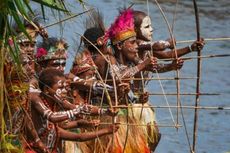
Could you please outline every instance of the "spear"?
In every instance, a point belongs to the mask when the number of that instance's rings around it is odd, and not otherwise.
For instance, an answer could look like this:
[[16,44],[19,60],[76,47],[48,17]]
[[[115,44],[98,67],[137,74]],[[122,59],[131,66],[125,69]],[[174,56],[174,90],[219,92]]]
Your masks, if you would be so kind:
[[[153,77],[151,78],[143,78],[143,80],[174,80],[185,79],[183,80],[197,79],[197,77],[178,77],[180,78],[176,77],[161,77],[157,78]],[[133,80],[137,81],[138,80],[142,80],[142,78],[125,78],[121,80],[124,81],[128,81]],[[105,81],[111,82],[112,80],[113,79],[109,79]]]
[[[119,106],[114,106],[114,108],[176,108],[180,107],[179,108],[181,107],[187,109],[195,109],[210,110],[230,110],[230,106],[190,106],[186,105],[178,106],[177,105],[173,106],[133,106],[121,105],[117,105]],[[101,106],[104,108],[108,108],[108,106]]]
[[[134,126],[149,126],[149,124],[140,124],[128,123],[122,122],[120,123],[119,124],[119,125],[123,125]],[[175,127],[178,128],[183,126],[179,124],[175,125],[162,124],[158,124],[158,127]],[[101,122],[100,125],[111,125],[114,123],[106,122]]]
[[63,19],[53,23],[47,25],[42,28],[48,28],[55,25],[66,21],[70,19],[74,18],[83,14],[89,12],[93,10],[93,8],[88,10],[87,10],[78,14],[75,14],[67,17]]
[[[48,28],[55,25],[66,21],[73,18],[81,15],[88,12],[93,10],[94,9],[90,9],[88,10],[87,10],[78,14],[75,14],[67,17],[63,19],[53,23],[47,25],[43,27],[41,27],[43,29]],[[41,30],[40,27],[37,26],[37,25],[29,20],[24,16],[23,16],[28,22],[36,28],[36,31],[40,31]],[[33,31],[32,32],[28,32],[28,34],[32,33]]]
[[[230,39],[230,38],[224,37],[222,38],[206,38],[203,40],[208,41],[229,41]],[[182,40],[180,41],[176,41],[177,44],[184,43],[191,43],[195,41],[196,40]]]

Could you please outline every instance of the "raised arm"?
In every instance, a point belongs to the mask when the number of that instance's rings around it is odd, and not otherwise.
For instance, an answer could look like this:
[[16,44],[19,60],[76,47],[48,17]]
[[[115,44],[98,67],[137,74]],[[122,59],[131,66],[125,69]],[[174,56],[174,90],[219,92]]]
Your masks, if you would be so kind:
[[[201,41],[195,41],[193,44],[186,47],[182,48],[176,50],[178,58],[179,57],[180,57],[191,52],[199,50],[198,49],[198,48],[202,49],[205,44],[204,41],[204,39],[199,40]],[[176,56],[174,48],[173,50],[165,51],[161,51],[161,50],[159,51],[155,50],[152,52],[153,56],[154,56],[160,59],[169,58],[175,58]],[[151,45],[149,44],[144,44],[139,46],[139,51],[150,50],[151,50]]]
[[180,69],[182,68],[184,61],[183,60],[179,58],[178,60],[174,60],[172,63],[168,64],[158,64],[157,71],[158,73],[162,73],[175,70]]
[[32,100],[31,98],[31,102],[32,108],[33,108],[40,114],[48,120],[54,123],[59,122],[66,121],[64,120],[71,119],[75,119],[75,114],[77,113],[72,111],[74,110],[64,111],[54,112],[44,105],[44,104],[39,96],[33,96]]
[[44,117],[48,120],[55,123],[64,121],[68,119],[73,120],[75,120],[76,116],[81,114],[88,115],[96,115],[103,114],[110,115],[111,113],[112,112],[108,109],[98,108],[97,106],[87,105],[76,105],[74,109],[63,111],[54,112],[47,107],[45,105],[39,96],[33,94],[33,96],[31,95],[30,94],[32,107],[36,110]]
[[156,58],[152,57],[150,57],[143,60],[145,61],[142,61],[142,60],[138,58],[136,63],[138,64],[136,66],[128,67],[123,67],[123,68],[118,66],[117,64],[113,64],[111,67],[110,72],[111,75],[114,75],[116,80],[121,80],[125,78],[129,78],[135,76],[138,72],[143,71],[149,71],[153,69],[157,68],[157,62]]
[[97,81],[90,79],[90,80],[79,78],[80,77],[73,75],[75,74],[70,73],[68,76],[71,81],[72,79],[71,84],[71,86],[76,86],[78,90],[83,90],[83,91],[87,90],[91,90],[92,88],[95,92],[99,93],[102,93],[105,87],[109,92],[113,92],[113,87],[99,81]]

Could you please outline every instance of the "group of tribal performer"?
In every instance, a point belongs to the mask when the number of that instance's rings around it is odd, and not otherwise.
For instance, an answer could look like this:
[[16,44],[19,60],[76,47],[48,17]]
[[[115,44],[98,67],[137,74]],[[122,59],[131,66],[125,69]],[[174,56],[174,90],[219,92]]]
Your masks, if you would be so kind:
[[[23,148],[23,152],[34,153],[59,153],[63,152],[62,147],[62,140],[83,141],[94,139],[107,134],[111,134],[117,131],[119,127],[118,125],[111,125],[96,131],[80,133],[72,132],[65,129],[78,127],[91,128],[98,125],[98,121],[87,121],[81,116],[108,115],[114,116],[114,113],[108,109],[99,108],[95,106],[84,104],[74,105],[67,96],[69,89],[67,78],[64,76],[63,65],[65,65],[67,45],[63,39],[50,38],[46,37],[48,36],[44,29],[37,23],[35,26],[26,22],[25,25],[27,34],[29,34],[29,39],[24,33],[19,33],[14,43],[14,38],[9,39],[9,48],[19,54],[20,62],[17,63],[8,55],[7,63],[5,63],[5,75],[7,87],[7,96],[9,96],[9,100],[5,112],[6,116],[4,116],[7,123],[7,129],[9,134],[19,136],[12,139],[12,143],[19,147]],[[42,35],[44,40],[34,57],[35,42],[38,32]],[[33,66],[37,64],[36,68]]]
[[[25,22],[25,28],[30,37],[28,38],[24,33],[20,32],[15,39],[9,39],[9,48],[13,51],[18,52],[20,58],[19,63],[12,60],[9,55],[5,68],[5,73],[7,88],[7,95],[9,99],[6,114],[7,127],[8,133],[16,135],[12,140],[14,144],[20,146],[24,152],[31,153],[104,153],[108,152],[115,153],[147,153],[154,152],[160,140],[161,136],[157,124],[155,116],[155,112],[151,105],[148,92],[145,87],[145,82],[139,78],[148,77],[149,73],[160,73],[180,69],[183,65],[184,60],[174,57],[179,57],[204,47],[204,40],[195,41],[192,45],[179,49],[175,49],[175,39],[162,40],[153,42],[152,37],[153,31],[150,17],[145,13],[141,11],[130,9],[121,10],[112,25],[106,30],[104,25],[102,15],[97,12],[92,13],[90,18],[86,22],[86,28],[81,40],[72,68],[69,73],[64,75],[65,64],[67,59],[68,43],[62,38],[49,37],[45,29],[37,22],[32,23]],[[157,59],[162,59],[164,58],[176,58],[171,64],[163,64],[157,63]],[[35,40],[39,33],[43,40],[37,44]],[[85,46],[82,48],[82,42]]]
[[[101,77],[108,84],[115,88],[122,84],[124,85],[128,83],[130,89],[127,93],[126,87],[122,96],[117,96],[117,100],[112,94],[110,97],[114,105],[116,105],[116,100],[119,105],[131,106],[131,109],[120,109],[116,120],[127,125],[121,125],[118,131],[114,137],[104,137],[97,141],[90,144],[91,151],[100,152],[105,152],[109,150],[109,152],[147,152],[154,151],[160,139],[160,134],[158,130],[155,118],[155,113],[148,101],[148,92],[144,89],[141,81],[129,81],[133,78],[138,78],[142,75],[146,76],[150,72],[165,72],[182,68],[183,60],[179,59],[174,61],[170,64],[157,64],[156,58],[164,58],[175,57],[175,50],[163,51],[168,48],[173,49],[173,40],[165,41],[152,42],[152,34],[151,19],[143,12],[129,9],[121,12],[109,29],[106,31],[101,21],[86,30],[83,36],[83,39],[86,49],[80,54],[85,54],[86,58],[82,55],[77,58],[73,68],[77,71],[77,67],[85,67],[84,74],[81,74],[87,77],[92,76],[93,71],[95,75],[93,79]],[[179,57],[203,47],[205,43],[201,40],[193,43],[191,46],[176,50]],[[91,102],[94,104],[99,103],[103,101],[103,104],[110,104],[105,97],[105,98],[96,102],[91,91]],[[132,125],[146,125],[144,126],[127,126]],[[78,62],[78,59],[82,59],[82,63]],[[102,117],[104,121],[108,119],[106,117]],[[101,19],[98,17],[93,17],[96,19]],[[115,80],[115,83],[111,81],[109,80]],[[145,106],[150,106],[149,108],[143,107]],[[100,77],[97,76],[99,72]],[[92,75],[87,75],[88,73]]]

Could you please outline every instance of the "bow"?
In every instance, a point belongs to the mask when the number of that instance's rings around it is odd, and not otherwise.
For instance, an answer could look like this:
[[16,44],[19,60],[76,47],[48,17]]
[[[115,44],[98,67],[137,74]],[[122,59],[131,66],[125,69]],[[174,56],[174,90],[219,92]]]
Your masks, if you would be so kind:
[[[191,153],[193,152],[191,147],[189,138],[188,133],[188,132],[184,116],[183,111],[183,109],[181,105],[180,96],[180,83],[178,79],[177,82],[177,105],[179,109],[180,107],[181,113],[181,115],[185,131],[186,135],[186,137],[189,147]],[[171,38],[173,39],[172,29],[171,29],[166,17],[158,2],[156,1],[158,0],[155,0],[156,3],[161,12],[162,16],[163,14],[164,19],[166,22],[170,35]],[[173,42],[175,53],[176,59],[178,59],[178,56],[177,55],[175,42]],[[179,120],[178,118],[179,114],[179,110],[178,108],[177,111],[177,122],[176,127],[178,127]],[[179,79],[179,72],[177,69],[176,74]]]
[[[200,88],[200,84],[201,68],[201,59],[202,58],[198,58],[197,63],[197,74],[196,89],[196,93],[197,93],[195,101],[195,107],[197,107],[200,99],[199,98]],[[195,148],[197,135],[197,126],[198,122],[197,124],[198,116],[198,110],[199,109],[195,108],[194,115],[194,120],[193,137],[193,143],[192,152],[196,153],[195,152]],[[195,13],[196,27],[197,35],[197,39],[199,42],[200,38],[200,29],[199,18],[199,14],[197,5],[196,0],[193,0],[194,9]],[[198,50],[197,55],[199,57],[201,56],[201,51],[198,46]]]

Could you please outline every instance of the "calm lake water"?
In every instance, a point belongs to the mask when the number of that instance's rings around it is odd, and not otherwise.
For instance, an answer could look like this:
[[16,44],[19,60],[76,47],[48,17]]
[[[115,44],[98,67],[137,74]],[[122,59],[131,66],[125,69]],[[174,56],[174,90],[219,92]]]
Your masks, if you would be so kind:
[[[230,110],[199,110],[198,127],[198,133],[196,149],[197,153],[225,153],[230,152]],[[201,93],[218,93],[221,95],[215,96],[200,96],[200,106],[217,106],[230,107],[230,57],[219,58],[203,59],[202,62]],[[198,0],[198,5],[200,12],[200,27],[201,37],[206,38],[211,38],[230,37],[230,0]],[[169,38],[169,32],[162,16],[154,1],[149,1],[147,8],[147,1],[141,0],[87,0],[87,8],[93,7],[97,8],[103,13],[106,26],[108,27],[118,13],[118,9],[134,3],[133,8],[147,12],[149,6],[149,13],[153,23],[154,30],[154,40],[164,40]],[[180,0],[177,7],[176,18],[173,29],[176,40],[192,40],[196,39],[196,33],[194,11],[192,0]],[[155,152],[160,153],[189,153],[189,148],[185,133],[184,127],[180,114],[179,117],[179,124],[183,126],[177,130],[171,127],[160,127],[162,137],[159,145]],[[87,14],[64,23],[62,27],[56,26],[48,29],[51,36],[62,36],[67,39],[70,45],[70,51],[67,72],[70,67],[74,54],[73,50],[77,49],[79,42],[79,37],[78,33],[82,34],[85,28],[83,23]],[[162,85],[165,93],[176,93],[176,80],[151,80],[147,86],[149,93],[162,93],[160,82]],[[203,55],[218,54],[228,54],[230,51],[230,45],[229,41],[207,41],[202,53]],[[196,60],[187,60],[180,72],[180,77],[195,77],[197,68]],[[188,132],[190,142],[192,145],[192,139],[194,119],[194,109],[183,109],[183,112]],[[156,109],[158,123],[161,125],[174,125],[168,109],[162,108]],[[175,0],[162,0],[160,4],[162,6],[171,26],[173,22],[173,15],[175,11]],[[196,86],[196,79],[186,79],[180,81],[180,93],[194,93]],[[158,106],[167,106],[164,96],[151,96],[151,104]],[[181,101],[182,105],[194,105],[195,101],[195,96],[181,96]],[[75,1],[68,1],[68,6],[74,13],[80,13],[84,8],[75,3]],[[171,107],[176,104],[176,96],[168,96],[166,97]],[[175,72],[160,74],[160,77],[176,77]],[[173,119],[176,120],[176,109],[172,107]],[[46,17],[50,19],[48,23],[53,21],[52,14]],[[177,48],[189,45],[190,44],[178,44]],[[196,53],[192,53],[186,56],[196,56]],[[155,73],[152,77],[156,77]],[[65,30],[60,30],[61,27]]]

